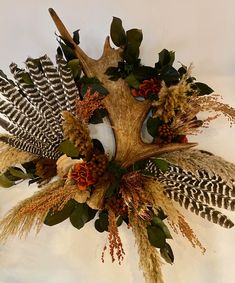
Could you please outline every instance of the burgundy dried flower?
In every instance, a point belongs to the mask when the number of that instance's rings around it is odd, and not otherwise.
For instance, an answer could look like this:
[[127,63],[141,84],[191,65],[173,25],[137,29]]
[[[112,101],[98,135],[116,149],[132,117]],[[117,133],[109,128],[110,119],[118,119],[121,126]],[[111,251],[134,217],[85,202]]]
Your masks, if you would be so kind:
[[135,97],[141,96],[142,97],[147,98],[152,94],[158,94],[161,88],[161,82],[158,80],[154,78],[154,79],[145,80],[140,84],[139,89],[135,89],[132,91],[132,95]]

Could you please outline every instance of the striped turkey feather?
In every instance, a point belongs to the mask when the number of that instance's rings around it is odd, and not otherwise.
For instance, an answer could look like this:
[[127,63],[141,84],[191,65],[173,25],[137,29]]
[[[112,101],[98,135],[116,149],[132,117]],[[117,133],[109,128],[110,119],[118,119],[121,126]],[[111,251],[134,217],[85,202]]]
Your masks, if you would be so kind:
[[159,168],[151,159],[147,163],[145,170],[148,172],[164,185],[165,189],[165,194],[170,198],[178,202],[181,206],[206,219],[227,228],[231,228],[233,225],[232,221],[228,219],[225,215],[211,207],[212,206],[220,208],[227,209],[234,211],[235,209],[235,189],[234,185],[231,186],[224,182],[220,176],[216,175],[212,175],[203,170],[195,174],[189,171],[185,170],[179,166],[173,164],[169,164],[168,169],[163,172]]
[[[0,78],[0,92],[4,99],[0,98],[0,113],[4,115],[8,119],[0,118],[0,126],[9,132],[12,136],[1,137],[1,141],[21,150],[27,151],[45,158],[58,159],[61,154],[57,149],[59,144],[63,141],[62,118],[61,112],[66,111],[75,112],[75,100],[79,95],[78,90],[74,81],[71,70],[67,66],[66,62],[61,58],[57,57],[57,68],[52,62],[49,57],[46,55],[36,60],[29,57],[25,62],[28,71],[21,69],[14,63],[10,64],[10,69],[15,81],[12,81],[4,78]],[[24,77],[25,73],[28,76],[29,82]]]
[[52,110],[47,104],[43,97],[40,93],[39,91],[34,84],[30,84],[26,83],[23,79],[23,75],[25,74],[25,70],[19,69],[15,63],[12,63],[10,66],[11,73],[12,73],[14,77],[17,82],[17,84],[20,89],[22,93],[24,93],[27,99],[37,110],[43,117],[47,122],[53,132],[58,136],[62,136],[61,128],[58,124],[54,117]]

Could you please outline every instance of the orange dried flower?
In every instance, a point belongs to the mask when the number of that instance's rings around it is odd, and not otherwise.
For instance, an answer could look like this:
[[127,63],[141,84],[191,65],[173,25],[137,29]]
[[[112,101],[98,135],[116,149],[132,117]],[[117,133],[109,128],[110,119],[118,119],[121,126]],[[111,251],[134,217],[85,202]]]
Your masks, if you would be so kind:
[[86,162],[81,162],[83,163],[78,163],[74,165],[71,175],[71,178],[76,181],[78,189],[81,190],[85,190],[91,185],[92,185],[96,183],[96,181],[93,177],[89,168]]
[[104,98],[99,92],[91,93],[91,89],[89,88],[86,93],[83,100],[77,100],[76,103],[76,113],[80,120],[81,119],[84,123],[88,123],[93,114],[95,110],[104,108],[104,106],[102,103],[102,99]]
[[132,95],[135,97],[141,96],[145,98],[147,98],[152,94],[158,94],[161,88],[161,82],[158,80],[154,78],[155,79],[145,80],[140,84],[139,89],[135,89],[132,91]]

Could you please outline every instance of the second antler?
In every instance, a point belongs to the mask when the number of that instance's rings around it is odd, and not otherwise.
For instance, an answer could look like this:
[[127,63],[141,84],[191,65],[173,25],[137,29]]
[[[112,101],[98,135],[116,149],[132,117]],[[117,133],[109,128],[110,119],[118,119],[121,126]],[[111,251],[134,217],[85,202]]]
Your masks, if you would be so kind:
[[117,81],[111,81],[105,73],[108,67],[117,67],[118,62],[122,61],[120,54],[122,50],[121,48],[115,49],[110,46],[109,37],[107,37],[105,42],[102,56],[97,60],[92,59],[86,55],[82,49],[76,44],[60,19],[53,9],[49,9],[50,14],[62,37],[71,44],[77,57],[80,61],[84,72],[87,77],[97,77],[109,93],[103,101],[109,116],[114,133],[116,142],[116,151],[114,159],[122,166],[127,167],[136,162],[137,161],[161,154],[166,152],[170,152],[182,149],[187,149],[198,144],[195,143],[186,143],[188,144],[173,143],[161,145],[153,143],[149,144],[143,142],[141,138],[141,130],[145,119],[151,107],[151,102],[147,100],[143,101],[138,101],[131,95],[131,91],[127,83],[122,78]]

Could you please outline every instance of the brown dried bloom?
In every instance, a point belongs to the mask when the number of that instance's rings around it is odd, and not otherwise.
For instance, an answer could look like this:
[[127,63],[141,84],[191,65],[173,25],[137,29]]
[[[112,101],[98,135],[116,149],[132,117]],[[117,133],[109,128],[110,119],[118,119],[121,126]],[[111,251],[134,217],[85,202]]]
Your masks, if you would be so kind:
[[177,111],[181,110],[182,111],[188,107],[188,102],[189,98],[187,97],[187,93],[191,90],[191,86],[187,82],[185,78],[181,78],[183,79],[176,85],[168,87],[166,85],[163,81],[162,84],[162,88],[160,89],[159,96],[159,100],[152,103],[153,106],[157,108],[153,116],[154,117],[158,117],[164,121],[166,123],[176,116]]
[[38,160],[36,164],[36,172],[37,176],[41,177],[44,180],[49,180],[57,174],[56,163],[56,161],[51,159],[45,158]]
[[88,89],[83,99],[84,100],[76,100],[76,114],[79,119],[84,123],[88,123],[93,114],[95,110],[99,109],[103,109],[104,107],[102,103],[103,98],[104,98],[100,93],[96,91],[96,92],[92,94],[90,88],[88,88]]
[[125,253],[123,249],[122,243],[120,238],[116,221],[115,213],[110,209],[108,211],[108,217],[109,223],[108,228],[109,234],[108,238],[109,242],[110,253],[113,263],[115,260],[115,251],[116,253],[117,259],[120,265],[122,261],[123,261]]
[[213,95],[199,96],[191,99],[190,104],[197,112],[203,112],[207,111],[210,113],[214,112],[217,115],[212,115],[207,118],[203,123],[207,124],[214,119],[216,119],[218,116],[223,115],[227,118],[230,123],[230,125],[235,124],[235,108],[234,108],[227,104],[221,103],[223,102],[218,101],[220,97],[220,96],[215,94]]
[[80,154],[84,156],[85,158],[89,158],[90,155],[93,147],[91,139],[89,134],[89,130],[86,124],[85,124],[80,120],[79,119],[74,117],[70,112],[64,111],[63,113],[64,121],[63,123],[64,137],[72,142],[78,149]]
[[120,186],[120,193],[124,202],[134,214],[134,216],[138,216],[143,219],[147,221],[151,219],[152,215],[151,209],[150,211],[149,208],[150,205],[149,200],[149,196],[146,192],[143,185],[144,179],[141,173],[134,171],[136,172],[131,172],[123,176]]

